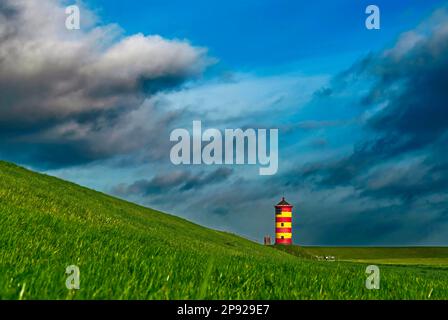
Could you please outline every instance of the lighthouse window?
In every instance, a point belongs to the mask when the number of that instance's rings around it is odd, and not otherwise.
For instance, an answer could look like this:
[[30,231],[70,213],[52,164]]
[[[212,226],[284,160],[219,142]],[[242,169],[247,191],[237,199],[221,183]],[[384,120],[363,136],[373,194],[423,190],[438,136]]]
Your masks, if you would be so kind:
[[284,239],[284,236],[281,236],[281,239]]
[[281,223],[282,228],[284,225],[284,223]]

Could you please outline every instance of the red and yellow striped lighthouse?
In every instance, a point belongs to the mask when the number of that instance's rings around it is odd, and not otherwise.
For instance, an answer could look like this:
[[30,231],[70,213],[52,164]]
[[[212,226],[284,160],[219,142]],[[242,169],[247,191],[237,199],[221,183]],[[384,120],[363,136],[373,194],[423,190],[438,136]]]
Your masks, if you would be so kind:
[[281,201],[275,206],[275,216],[276,230],[275,228],[276,237],[275,244],[292,245],[292,210],[293,206],[286,202],[284,196]]

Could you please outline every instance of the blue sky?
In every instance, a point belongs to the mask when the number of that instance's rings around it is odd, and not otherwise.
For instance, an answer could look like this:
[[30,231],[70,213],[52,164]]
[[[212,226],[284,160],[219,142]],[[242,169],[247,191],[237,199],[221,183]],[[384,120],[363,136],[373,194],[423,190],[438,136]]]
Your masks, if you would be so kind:
[[[329,60],[328,65],[330,71],[352,63],[352,59],[373,50],[377,50],[394,41],[399,33],[412,28],[436,7],[441,1],[375,1],[381,10],[382,30],[375,32],[368,31],[364,26],[365,15],[364,10],[372,1],[290,1],[286,0],[274,1],[227,1],[213,2],[202,0],[186,1],[145,1],[131,0],[126,2],[117,0],[105,1],[89,0],[88,5],[96,10],[104,23],[118,23],[128,35],[140,32],[146,34],[159,34],[169,38],[187,39],[194,44],[207,47],[212,55],[220,60],[220,68],[225,68],[249,71],[274,71],[302,67],[299,62],[315,59]],[[312,71],[319,72],[319,66],[308,66]]]
[[[448,164],[445,159],[448,131],[446,100],[448,53],[448,14],[441,1],[269,1],[117,1],[85,0],[81,6],[81,30],[73,32],[63,29],[67,1],[47,0],[39,7],[29,0],[8,1],[0,10],[2,21],[12,28],[1,28],[0,70],[9,77],[0,80],[0,157],[140,204],[175,214],[207,226],[236,233],[257,241],[267,234],[273,234],[273,205],[284,195],[295,207],[294,242],[311,245],[369,245],[448,244]],[[183,127],[191,130],[192,120],[201,120],[206,128],[279,128],[279,172],[273,176],[259,176],[255,166],[175,166],[169,160],[169,131]],[[371,3],[381,9],[381,30],[367,30],[364,25],[366,7]]]

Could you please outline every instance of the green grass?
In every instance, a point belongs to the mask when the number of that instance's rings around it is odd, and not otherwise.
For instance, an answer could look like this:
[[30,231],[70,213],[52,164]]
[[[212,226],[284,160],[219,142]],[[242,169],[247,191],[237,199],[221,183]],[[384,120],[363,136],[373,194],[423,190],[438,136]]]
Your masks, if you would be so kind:
[[[102,194],[56,178],[35,173],[5,162],[0,162],[0,299],[259,299],[442,299],[448,297],[448,269],[443,266],[428,265],[405,266],[381,265],[381,290],[368,290],[364,287],[366,263],[343,261],[329,262],[312,260],[313,249],[292,247],[288,250],[306,250],[302,252],[284,252],[273,247],[263,246],[234,235],[208,229],[176,217],[149,209]],[[81,290],[67,290],[65,268],[73,264],[80,266]],[[372,257],[367,253],[351,257],[362,259]],[[434,257],[430,254],[427,258],[444,258],[441,248],[440,255]],[[348,253],[343,260],[351,260]],[[400,254],[407,255],[404,248]]]
[[369,263],[382,264],[405,265],[424,265],[448,267],[448,247],[315,247],[293,246],[281,246],[276,248],[296,256],[316,260],[321,259],[326,256],[332,256],[338,261],[345,261]]

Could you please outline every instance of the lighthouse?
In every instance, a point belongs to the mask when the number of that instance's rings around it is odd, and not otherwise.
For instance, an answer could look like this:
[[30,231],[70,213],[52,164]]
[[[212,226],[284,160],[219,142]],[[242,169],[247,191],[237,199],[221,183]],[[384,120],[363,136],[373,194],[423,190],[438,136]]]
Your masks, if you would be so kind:
[[293,206],[286,202],[284,196],[281,201],[275,206],[275,222],[276,226],[275,231],[276,235],[275,244],[290,245],[292,244],[292,210]]

